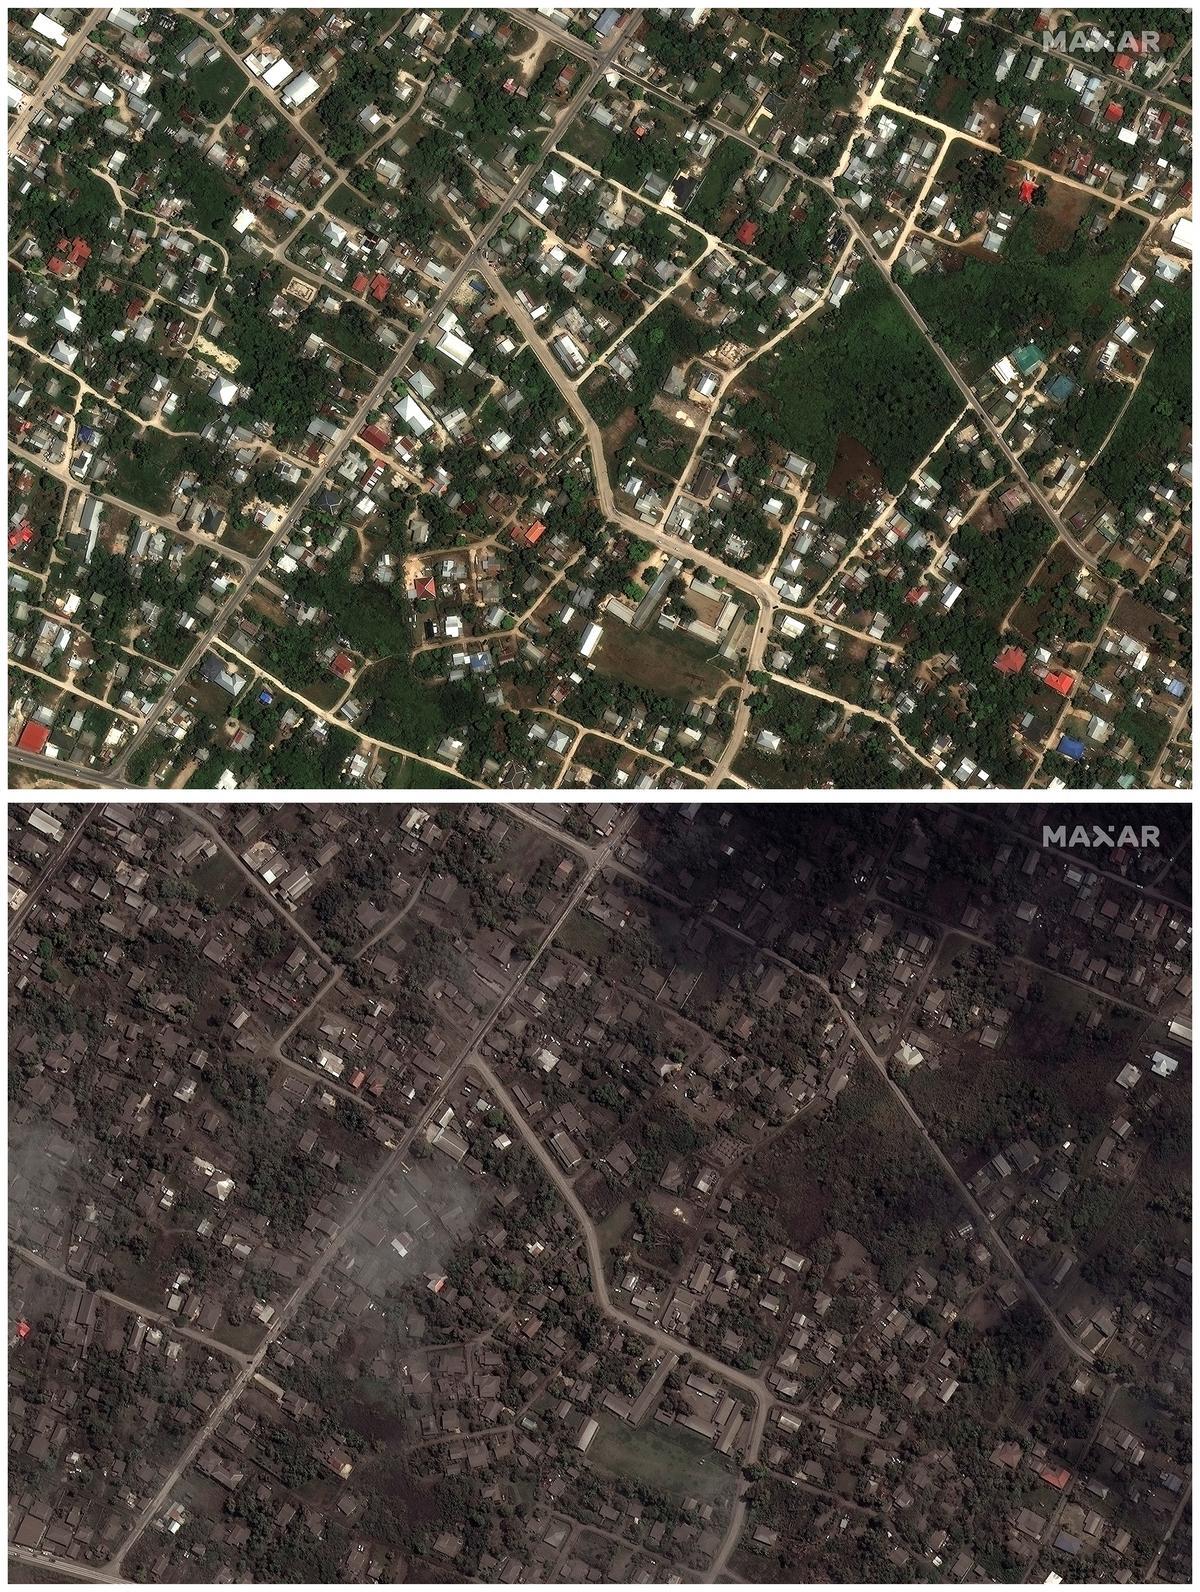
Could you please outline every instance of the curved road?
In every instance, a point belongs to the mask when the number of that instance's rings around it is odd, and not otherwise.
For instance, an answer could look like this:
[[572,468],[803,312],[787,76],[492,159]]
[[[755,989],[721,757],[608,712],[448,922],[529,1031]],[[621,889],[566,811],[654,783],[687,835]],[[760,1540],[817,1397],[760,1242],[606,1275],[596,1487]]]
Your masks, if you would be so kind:
[[[661,1328],[617,1307],[610,1297],[600,1244],[594,1225],[556,1159],[526,1121],[518,1106],[489,1064],[479,1057],[470,1062],[470,1070],[482,1077],[518,1130],[527,1146],[572,1213],[583,1236],[595,1301],[600,1311],[627,1330],[632,1330],[664,1351],[671,1350],[749,1395],[754,1404],[746,1452],[749,1463],[757,1462],[772,1396],[764,1379],[748,1375]],[[739,1540],[747,1508],[740,1486],[727,1530],[707,1577],[712,1582],[721,1575]]]

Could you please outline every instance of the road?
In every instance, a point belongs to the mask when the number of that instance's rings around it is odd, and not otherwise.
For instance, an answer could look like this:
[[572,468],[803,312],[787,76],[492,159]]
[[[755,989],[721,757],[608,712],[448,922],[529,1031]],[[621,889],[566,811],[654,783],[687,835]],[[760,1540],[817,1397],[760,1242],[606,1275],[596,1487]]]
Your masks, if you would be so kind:
[[[1004,1262],[1029,1297],[1048,1319],[1055,1333],[1072,1354],[1089,1365],[1095,1365],[1095,1356],[1074,1339],[1059,1319],[1052,1306],[1024,1270],[927,1128],[906,1094],[891,1076],[885,1059],[873,1047],[826,980],[806,970],[783,955],[708,912],[703,918],[718,930],[759,953],[822,992],[845,1023],[847,1031],[881,1075],[899,1107],[918,1132],[922,1142],[977,1223],[980,1233],[989,1240],[989,1246]],[[695,905],[619,863],[616,869],[689,914],[695,914]],[[957,929],[954,933],[974,938]]]
[[[892,293],[896,296],[981,426],[987,433],[1050,524],[1082,562],[1095,569],[1100,560],[1081,546],[1042,491],[1033,484],[1012,448],[982,408],[976,394],[939,345],[906,293],[893,281],[887,260],[878,252],[852,212],[850,204],[834,193],[832,182],[819,179],[737,129],[709,117],[704,125],[753,151],[761,159],[772,162],[808,186],[822,191],[834,206],[839,218],[880,272]],[[560,30],[532,13],[518,13],[525,23],[561,41],[586,60],[592,52],[564,36]],[[656,85],[654,93],[692,119],[696,117],[696,108]],[[955,136],[954,129],[940,129],[949,136]]]
[[71,37],[29,97],[8,124],[8,147],[10,151],[18,150],[34,116],[39,113],[54,90],[63,80],[86,43],[91,31],[106,13],[102,8],[90,11],[80,21],[78,31]]
[[[574,1217],[582,1235],[597,1309],[625,1330],[633,1332],[660,1349],[672,1351],[750,1396],[753,1410],[746,1447],[746,1461],[753,1464],[758,1457],[772,1396],[764,1379],[748,1375],[614,1304],[609,1293],[604,1259],[596,1229],[560,1165],[528,1123],[513,1098],[490,1065],[479,1056],[471,1062],[471,1069],[484,1080],[490,1093],[494,1095]],[[715,1581],[725,1568],[741,1534],[747,1507],[739,1487],[728,1527],[707,1578]]]
[[387,1181],[402,1167],[413,1143],[449,1097],[490,1030],[524,984],[569,915],[575,910],[596,875],[635,818],[632,811],[583,871],[557,917],[492,1010],[478,1023],[459,1055],[410,1128],[384,1160],[334,1232],[320,1257],[281,1307],[256,1350],[247,1359],[153,1497],[142,1508],[118,1551],[110,1558],[107,1568],[116,1572],[149,1526],[166,1509],[177,1483],[212,1438],[260,1370],[266,1355],[299,1309]]
[[9,916],[8,939],[11,944],[34,903],[51,880],[61,869],[69,858],[83,831],[94,815],[95,806],[91,804],[85,807],[72,832],[59,844],[52,860],[34,884],[19,908]]
[[1090,1365],[1095,1365],[1095,1356],[1071,1335],[1045,1297],[1029,1277],[926,1126],[905,1092],[890,1074],[886,1061],[871,1044],[826,981],[795,968],[808,982],[823,990],[859,1046],[876,1068],[897,1104],[918,1133],[925,1147],[957,1192],[960,1199],[970,1212],[993,1251],[1002,1257],[1029,1297],[1041,1310],[1059,1339],[1075,1357]]
[[530,185],[542,158],[582,112],[599,78],[608,67],[638,16],[632,12],[617,28],[607,49],[596,57],[590,73],[579,86],[570,105],[545,136],[537,159],[528,166],[467,252],[419,325],[410,332],[382,376],[378,379],[279,526],[236,583],[206,629],[193,646],[139,730],[113,762],[112,772],[120,775],[168,708],[177,689],[199,662],[279,548],[298,526],[311,500],[334,472],[372,412],[379,404],[420,343],[454,301],[508,215]]
[[[39,1570],[44,1575],[51,1571],[58,1571],[66,1580],[117,1585],[128,1585],[125,1578],[101,1568],[70,1560],[42,1551],[17,1548],[10,1545],[8,1552],[8,1560]],[[9,1575],[10,1584],[21,1584],[17,1578]]]
[[17,1255],[44,1272],[54,1276],[75,1289],[90,1293],[98,1300],[116,1305],[120,1309],[163,1327],[176,1336],[187,1338],[214,1354],[245,1364],[249,1357],[244,1353],[221,1342],[210,1335],[187,1326],[176,1316],[149,1308],[145,1305],[105,1289],[92,1289],[87,1282],[21,1244],[10,1244],[10,1255]]

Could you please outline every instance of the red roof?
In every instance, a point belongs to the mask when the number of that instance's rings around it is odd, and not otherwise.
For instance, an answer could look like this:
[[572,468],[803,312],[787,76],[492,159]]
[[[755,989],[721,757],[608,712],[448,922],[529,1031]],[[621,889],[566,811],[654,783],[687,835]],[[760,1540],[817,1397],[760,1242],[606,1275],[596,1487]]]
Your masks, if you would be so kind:
[[1039,1473],[1042,1480],[1055,1489],[1062,1489],[1070,1479],[1070,1472],[1065,1468],[1045,1465]]
[[546,528],[545,523],[539,520],[532,524],[520,539],[524,541],[525,545],[534,545],[544,533]]
[[18,527],[10,531],[8,541],[10,550],[27,545],[33,540],[33,530],[27,521],[22,521]]
[[1014,675],[1020,672],[1026,661],[1026,652],[1019,647],[1011,646],[1004,649],[995,660],[995,668],[1005,675]]
[[30,1335],[31,1329],[30,1325],[26,1320],[22,1319],[18,1322],[17,1332],[20,1339],[25,1339]]
[[390,278],[385,274],[379,273],[372,278],[370,289],[371,294],[377,301],[382,302],[386,299],[390,286]]
[[1123,113],[1123,107],[1115,102],[1110,102],[1107,107],[1105,113],[1106,120],[1114,123],[1121,120]]
[[738,227],[735,235],[739,243],[748,246],[754,243],[759,229],[757,222],[747,219]]
[[72,241],[64,237],[57,241],[56,252],[60,254],[66,254],[70,264],[81,266],[87,262],[91,255],[91,248],[82,237],[77,237]]
[[367,1076],[365,1069],[359,1068],[351,1076],[349,1082],[350,1087],[354,1089],[360,1088]]
[[428,576],[416,581],[415,590],[417,596],[431,598],[436,597],[436,585],[434,577]]
[[1069,695],[1073,687],[1074,681],[1073,677],[1068,671],[1050,671],[1044,677],[1045,684],[1054,691],[1063,696]]
[[353,670],[352,660],[346,653],[338,653],[331,662],[332,671],[343,677],[348,676]]
[[42,752],[49,739],[50,731],[49,727],[28,719],[17,741],[17,748],[23,751],[38,753]]
[[1124,53],[1119,53],[1114,58],[1114,65],[1115,69],[1121,72],[1127,72],[1131,70],[1135,63],[1132,57]]
[[361,272],[356,275],[352,284],[352,291],[357,294],[365,291],[368,285],[369,279],[366,274]]
[[1028,178],[1023,180],[1020,186],[1020,200],[1027,205],[1031,203],[1039,185],[1031,179]]
[[62,259],[57,256],[52,256],[48,263],[48,269],[52,275],[58,276],[63,271],[65,263]]
[[376,449],[385,450],[390,446],[390,436],[377,424],[372,424],[365,427],[360,434],[363,440]]

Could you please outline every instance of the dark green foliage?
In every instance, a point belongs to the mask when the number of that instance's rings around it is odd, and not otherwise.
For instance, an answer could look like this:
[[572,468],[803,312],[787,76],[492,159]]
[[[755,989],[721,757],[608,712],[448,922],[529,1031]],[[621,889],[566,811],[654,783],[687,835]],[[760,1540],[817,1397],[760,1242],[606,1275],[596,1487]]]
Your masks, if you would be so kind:
[[876,461],[890,490],[899,492],[914,465],[947,426],[959,405],[954,388],[878,272],[864,261],[854,287],[837,311],[826,310],[803,336],[785,340],[776,354],[768,355],[751,367],[747,377],[762,396],[739,407],[738,419],[751,436],[797,451],[816,462],[818,481],[824,481],[832,467],[840,435],[846,434],[861,443]]

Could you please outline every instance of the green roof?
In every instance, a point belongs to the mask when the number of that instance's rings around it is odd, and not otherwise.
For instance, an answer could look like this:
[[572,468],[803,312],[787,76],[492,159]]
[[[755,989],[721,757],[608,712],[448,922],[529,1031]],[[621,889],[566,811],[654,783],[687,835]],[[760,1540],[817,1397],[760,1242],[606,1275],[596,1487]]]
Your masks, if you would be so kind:
[[1045,357],[1041,350],[1034,344],[1030,343],[1017,350],[1013,357],[1021,373],[1026,376],[1040,364],[1044,363]]

